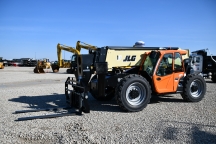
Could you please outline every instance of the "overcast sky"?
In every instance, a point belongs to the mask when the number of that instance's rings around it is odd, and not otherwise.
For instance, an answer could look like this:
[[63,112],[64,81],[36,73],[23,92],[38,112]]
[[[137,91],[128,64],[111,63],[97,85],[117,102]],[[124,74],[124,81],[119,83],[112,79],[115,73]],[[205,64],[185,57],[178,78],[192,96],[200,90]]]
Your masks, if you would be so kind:
[[[0,56],[6,59],[21,58],[27,58],[27,57],[40,59],[43,58],[48,58],[51,60],[57,60],[57,52],[56,47],[58,43],[64,44],[75,48],[77,39],[78,40],[100,47],[105,46],[132,46],[137,41],[141,40],[145,42],[147,46],[172,46],[179,47],[193,51],[200,49],[209,48],[211,53],[216,55],[216,0],[0,0]],[[63,58],[70,59],[71,53],[67,52],[63,52]],[[82,50],[81,53],[87,53],[87,50]]]

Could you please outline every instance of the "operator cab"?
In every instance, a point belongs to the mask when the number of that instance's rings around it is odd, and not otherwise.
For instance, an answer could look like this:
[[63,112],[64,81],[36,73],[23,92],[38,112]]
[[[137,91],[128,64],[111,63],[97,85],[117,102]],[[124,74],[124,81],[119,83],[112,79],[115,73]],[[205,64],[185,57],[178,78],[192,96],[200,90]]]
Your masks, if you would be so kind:
[[148,74],[149,78],[149,79],[153,84],[155,88],[156,92],[161,93],[171,92],[175,92],[179,83],[180,79],[183,78],[184,74],[184,66],[182,58],[182,55],[184,55],[184,51],[182,50],[174,51],[176,50],[163,50],[159,51],[152,51],[149,53],[145,54],[144,58],[144,62],[140,64],[141,75],[145,75]]

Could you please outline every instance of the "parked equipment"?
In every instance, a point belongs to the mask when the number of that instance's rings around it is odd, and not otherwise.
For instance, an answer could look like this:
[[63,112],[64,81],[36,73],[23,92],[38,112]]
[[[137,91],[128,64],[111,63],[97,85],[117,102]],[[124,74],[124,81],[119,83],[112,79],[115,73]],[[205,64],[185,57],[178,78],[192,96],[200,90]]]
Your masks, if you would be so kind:
[[209,49],[203,49],[201,50],[193,51],[189,59],[191,61],[189,61],[187,70],[189,71],[194,70],[197,72],[195,73],[199,73],[204,77],[209,78],[214,82],[216,82],[216,56],[211,56],[213,55],[209,56],[207,54],[207,50]]
[[[201,75],[194,73],[186,73],[186,68],[184,63],[188,50],[182,50],[177,47],[115,47],[105,46],[107,47],[98,48],[88,54],[89,58],[87,59],[82,59],[82,55],[77,55],[76,60],[77,66],[75,70],[75,77],[68,77],[65,83],[65,90],[66,100],[70,108],[74,108],[78,110],[76,114],[89,113],[90,109],[88,102],[88,96],[92,95],[97,100],[107,101],[115,97],[118,105],[125,111],[134,112],[143,110],[149,102],[152,95],[160,95],[170,93],[180,93],[182,97],[185,101],[196,102],[202,100],[206,92],[206,84],[204,79]],[[48,118],[52,116],[47,115],[39,118]],[[31,118],[25,118],[21,120],[27,120]],[[39,117],[34,117],[31,119],[38,118]],[[73,87],[69,87],[70,84]],[[72,115],[71,113],[66,115]]]
[[51,67],[51,62],[50,64],[49,59],[45,59],[45,57],[43,60],[39,60],[37,61],[37,65],[35,67],[33,71],[35,72],[33,73],[45,73],[44,69],[50,69]]
[[2,57],[0,57],[0,69],[4,69],[4,63],[2,59]]
[[[96,50],[96,47],[85,43],[83,42],[77,41],[76,48],[71,47],[69,46],[63,45],[58,43],[57,46],[57,54],[58,60],[57,64],[52,64],[52,68],[53,72],[58,72],[59,70],[59,68],[70,68],[67,71],[67,73],[73,73],[74,67],[74,65],[72,63],[75,56],[76,58],[76,55],[80,55],[81,48],[84,48],[90,50]],[[75,54],[72,57],[71,63],[65,62],[64,61],[62,58],[62,50],[64,50]],[[81,43],[83,44],[80,44]]]
[[[189,101],[194,102],[200,101],[204,96],[206,91],[206,85],[204,79],[201,75],[188,73],[185,77],[185,68],[183,62],[183,55],[187,54],[187,50],[181,50],[175,47],[171,48],[162,48],[166,50],[161,50],[161,48],[147,48],[152,50],[152,51],[141,55],[140,61],[138,63],[134,64],[132,68],[120,71],[115,66],[119,66],[117,62],[110,65],[110,61],[106,61],[110,53],[108,53],[109,49],[113,50],[115,49],[128,51],[132,48],[106,47],[97,50],[92,62],[91,70],[83,69],[81,63],[76,74],[76,81],[72,78],[69,77],[66,81],[65,92],[67,100],[72,102],[76,108],[84,110],[83,112],[89,111],[86,103],[89,91],[93,97],[98,100],[110,100],[115,96],[118,104],[123,110],[128,111],[139,111],[143,109],[148,104],[152,94],[180,93],[185,101]],[[135,61],[136,56],[127,55],[123,60],[122,63],[126,60],[126,62]],[[68,85],[72,85],[73,90],[68,90]],[[92,73],[97,73],[91,80],[90,78]],[[113,67],[112,71],[108,71],[110,67]],[[80,101],[83,103],[76,103]]]
[[2,57],[0,57],[0,69],[4,69],[4,63],[2,59]]
[[4,69],[4,65],[3,62],[0,62],[0,69]]

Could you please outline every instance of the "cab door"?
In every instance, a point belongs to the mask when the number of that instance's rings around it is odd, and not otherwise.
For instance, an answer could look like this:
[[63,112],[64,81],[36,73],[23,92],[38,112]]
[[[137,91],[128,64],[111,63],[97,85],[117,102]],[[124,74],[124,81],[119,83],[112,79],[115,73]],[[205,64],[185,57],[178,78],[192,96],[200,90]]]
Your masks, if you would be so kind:
[[184,70],[182,56],[179,52],[175,52],[174,55],[174,76],[173,74],[174,78],[174,86],[173,84],[174,88],[174,91],[177,91],[177,88],[179,84],[180,79],[184,76]]
[[156,92],[158,93],[162,93],[173,92],[174,90],[174,83],[173,66],[173,53],[166,53],[168,54],[164,54],[160,60],[159,64],[158,62],[158,67],[156,70],[155,68],[155,72],[153,76],[153,80]]

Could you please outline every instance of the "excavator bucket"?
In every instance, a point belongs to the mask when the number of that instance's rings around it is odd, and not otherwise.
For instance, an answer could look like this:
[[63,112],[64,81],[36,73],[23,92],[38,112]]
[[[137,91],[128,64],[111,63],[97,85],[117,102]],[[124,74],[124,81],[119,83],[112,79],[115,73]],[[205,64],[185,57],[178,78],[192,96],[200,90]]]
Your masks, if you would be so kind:
[[44,73],[46,72],[42,69],[44,68],[38,68],[37,65],[34,69],[34,73]]

